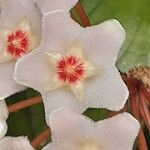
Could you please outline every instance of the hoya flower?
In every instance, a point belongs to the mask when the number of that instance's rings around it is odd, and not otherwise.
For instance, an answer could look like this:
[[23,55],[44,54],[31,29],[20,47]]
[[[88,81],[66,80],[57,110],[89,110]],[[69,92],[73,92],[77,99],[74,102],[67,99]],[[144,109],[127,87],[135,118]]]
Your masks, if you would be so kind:
[[28,139],[25,137],[7,137],[3,138],[0,142],[0,146],[2,150],[34,150],[30,144]]
[[27,54],[32,51],[39,45],[41,36],[41,15],[35,4],[32,0],[4,0],[3,5],[0,16],[0,69],[0,98],[4,98],[19,91],[24,89],[24,87],[17,84],[13,79],[13,74],[16,61],[21,57]]
[[107,108],[113,110],[118,110],[122,108],[128,96],[128,91],[116,67],[116,62],[119,51],[125,38],[125,31],[117,20],[108,20],[98,25],[86,28],[82,27],[71,18],[69,13],[62,11],[56,11],[58,12],[48,13],[43,17],[43,36],[41,45],[34,51],[31,54],[21,58],[17,63],[14,75],[14,79],[21,84],[33,88],[41,93],[43,96],[47,119],[51,111],[64,106],[68,107],[79,112],[84,112],[88,107],[101,108]]
[[34,0],[37,5],[43,14],[50,11],[54,11],[58,9],[61,9],[69,11],[74,5],[75,7],[75,4],[79,1],[77,0]]
[[132,150],[133,145],[136,137],[137,137],[139,129],[139,125],[138,121],[133,118],[130,114],[126,113],[121,114],[115,117],[94,123],[93,121],[88,118],[84,116],[69,110],[65,108],[61,108],[51,113],[49,119],[49,124],[51,131],[52,142],[43,149],[46,150],[79,150]]

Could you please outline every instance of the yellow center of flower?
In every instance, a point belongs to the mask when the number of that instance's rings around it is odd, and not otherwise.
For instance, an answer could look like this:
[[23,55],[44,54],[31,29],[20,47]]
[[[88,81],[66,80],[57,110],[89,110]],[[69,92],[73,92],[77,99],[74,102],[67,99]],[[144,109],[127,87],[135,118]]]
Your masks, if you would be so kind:
[[92,139],[87,139],[81,142],[79,142],[77,150],[102,150],[100,145],[95,141]]

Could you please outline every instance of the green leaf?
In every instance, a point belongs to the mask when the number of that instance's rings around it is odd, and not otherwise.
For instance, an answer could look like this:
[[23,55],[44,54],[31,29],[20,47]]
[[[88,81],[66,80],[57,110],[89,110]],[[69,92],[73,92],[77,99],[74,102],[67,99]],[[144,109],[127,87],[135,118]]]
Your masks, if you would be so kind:
[[[48,127],[45,121],[45,116],[43,103],[40,103],[21,110],[10,114],[8,120],[7,119],[8,129],[7,136],[14,136],[12,137],[21,136],[28,136],[29,140],[31,141],[40,133],[46,128]],[[27,89],[27,90],[9,97],[9,98],[6,99],[6,102],[8,106],[24,100],[27,99],[41,95],[39,93],[31,89]],[[41,148],[40,149],[50,141],[50,137],[37,149]]]
[[103,119],[107,118],[109,111],[105,109],[100,109],[88,108],[90,109],[86,109],[88,110],[84,112],[84,116],[85,115],[95,121],[103,120]]

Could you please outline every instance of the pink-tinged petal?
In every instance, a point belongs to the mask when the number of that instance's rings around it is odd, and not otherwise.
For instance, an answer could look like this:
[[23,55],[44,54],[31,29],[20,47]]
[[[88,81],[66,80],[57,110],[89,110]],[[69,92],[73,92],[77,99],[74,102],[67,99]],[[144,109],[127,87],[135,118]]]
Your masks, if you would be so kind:
[[34,148],[30,145],[29,140],[25,137],[7,137],[3,138],[0,142],[0,144],[1,150],[34,150]]
[[0,120],[0,140],[6,135],[8,127],[6,121],[4,121]]
[[54,150],[58,150],[61,148],[62,150],[66,150],[69,146],[75,145],[73,150],[74,150],[77,145],[76,145],[80,140],[83,141],[87,139],[93,140],[94,143],[94,141],[99,145],[101,149],[108,150],[131,150],[133,146],[135,140],[138,134],[140,126],[137,120],[133,118],[130,114],[126,113],[121,114],[115,117],[114,117],[97,122],[98,123],[91,122],[91,120],[80,114],[74,112],[66,108],[61,108],[52,112],[49,118],[50,118],[49,124],[51,128],[52,138],[52,143],[51,143],[44,148],[44,150],[49,150],[50,148]]
[[13,74],[14,70],[15,62],[9,62],[11,63],[6,63],[0,64],[0,86],[1,84],[0,89],[0,98],[3,99],[9,96],[25,89],[25,87],[17,84],[14,80],[13,78]]
[[42,53],[39,49],[41,48],[37,49],[28,55],[25,56],[21,58],[17,61],[15,70],[14,74],[14,78],[18,83],[32,88],[40,92],[42,92],[46,90],[46,86],[48,81],[50,80],[51,76],[52,73],[51,68],[46,58],[45,53]]
[[117,116],[103,121],[99,121],[99,122],[95,124],[94,129],[95,127],[95,134],[98,136],[96,136],[99,140],[100,141],[103,148],[103,149],[108,150],[132,150],[133,146],[134,143],[139,131],[140,127],[138,121],[129,114],[128,113],[124,113]]
[[82,102],[77,99],[76,98],[71,92],[64,88],[62,88],[60,89],[54,90],[50,92],[44,93],[42,94],[44,106],[45,108],[45,114],[47,124],[49,121],[49,116],[51,113],[53,111],[61,107],[65,107],[69,108],[74,111],[76,111],[82,113],[86,110],[86,108],[83,104],[82,106]]
[[58,11],[57,13],[53,13],[51,12],[43,16],[43,24],[42,29],[43,27],[42,47],[46,52],[53,53],[58,53],[63,55],[66,54],[71,46],[76,42],[81,35],[81,31],[80,33],[81,28],[79,24],[77,23],[71,18],[69,13],[65,13],[64,11]]
[[69,11],[69,10],[75,6],[78,1],[79,0],[33,0],[35,1],[42,12],[43,14],[47,12],[56,10],[61,9]]
[[8,117],[9,114],[7,105],[5,101],[4,100],[0,100],[0,121],[6,121]]
[[[122,108],[128,97],[128,91],[126,86],[123,81],[117,68],[116,67],[116,62],[119,51],[122,45],[125,38],[125,32],[121,25],[120,25],[118,21],[114,20],[110,20],[102,23],[98,25],[92,27],[88,27],[82,36],[81,39],[83,46],[85,49],[85,54],[87,54],[90,61],[97,65],[99,65],[101,71],[100,72],[97,76],[98,77],[93,77],[88,83],[87,81],[86,90],[86,95],[87,105],[93,107],[100,107],[107,108],[113,110],[118,110]],[[106,93],[107,90],[107,95]]]
[[0,17],[1,22],[1,26],[6,27],[13,27],[17,24],[20,19],[26,15],[28,16],[30,20],[34,30],[39,35],[41,36],[41,14],[39,10],[37,8],[35,4],[32,0],[5,0],[5,1],[2,8],[1,13],[1,19]]
[[77,140],[83,137],[90,136],[88,135],[92,136],[93,134],[92,121],[84,116],[82,116],[82,115],[70,110],[70,109],[65,108],[61,108],[52,112],[49,117],[49,125],[51,129],[52,135],[52,141],[59,144],[59,142],[61,143],[67,141],[67,140],[72,141]]

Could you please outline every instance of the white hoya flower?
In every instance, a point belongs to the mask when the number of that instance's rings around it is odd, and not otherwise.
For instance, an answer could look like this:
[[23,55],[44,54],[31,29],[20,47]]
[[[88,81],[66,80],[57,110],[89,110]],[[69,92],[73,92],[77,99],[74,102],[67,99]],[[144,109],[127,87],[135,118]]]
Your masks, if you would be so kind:
[[66,11],[68,11],[75,6],[78,1],[79,0],[34,0],[37,5],[41,11],[42,13],[43,14],[50,11],[54,11],[58,9],[62,9]]
[[5,0],[3,4],[3,5],[0,16],[0,86],[1,84],[0,91],[0,98],[5,98],[8,96],[20,91],[24,89],[24,87],[19,85],[13,80],[13,76],[15,64],[18,59],[23,56],[30,52],[39,45],[41,37],[41,14],[32,0]]
[[1,140],[0,141],[0,149],[3,150],[34,150],[34,149],[31,145],[28,139],[26,138],[28,137],[19,136],[21,137],[6,137]]
[[98,25],[85,28],[82,27],[71,18],[69,13],[62,11],[56,11],[58,12],[48,13],[43,17],[43,35],[41,45],[34,51],[28,55],[20,59],[17,63],[14,75],[14,79],[21,84],[33,88],[41,93],[43,96],[46,113],[47,120],[50,112],[58,108],[65,106],[70,108],[79,112],[84,112],[88,107],[101,108],[105,108],[113,110],[118,110],[122,108],[128,96],[128,90],[121,77],[119,72],[116,67],[116,62],[119,51],[125,38],[125,31],[117,20],[108,20]]
[[51,130],[51,134],[52,142],[47,145],[43,150],[132,150],[133,145],[136,137],[137,137],[138,133],[140,127],[138,121],[131,116],[130,114],[126,113],[121,114],[112,118],[101,121],[95,123],[91,120],[82,115],[65,108],[61,108],[57,110],[56,110],[50,114],[49,121],[49,125]]

